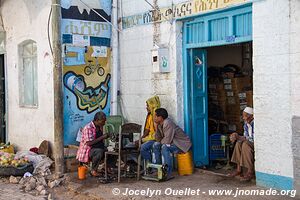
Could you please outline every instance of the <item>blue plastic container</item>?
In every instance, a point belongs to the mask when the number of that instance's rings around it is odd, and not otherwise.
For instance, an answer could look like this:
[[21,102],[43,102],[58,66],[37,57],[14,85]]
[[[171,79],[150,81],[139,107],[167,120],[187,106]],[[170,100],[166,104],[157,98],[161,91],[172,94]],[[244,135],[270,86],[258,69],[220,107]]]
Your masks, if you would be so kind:
[[226,151],[224,151],[224,146],[223,148],[221,138],[222,134],[218,133],[215,133],[215,134],[210,135],[209,142],[210,155],[210,159],[211,161],[214,160],[226,159]]

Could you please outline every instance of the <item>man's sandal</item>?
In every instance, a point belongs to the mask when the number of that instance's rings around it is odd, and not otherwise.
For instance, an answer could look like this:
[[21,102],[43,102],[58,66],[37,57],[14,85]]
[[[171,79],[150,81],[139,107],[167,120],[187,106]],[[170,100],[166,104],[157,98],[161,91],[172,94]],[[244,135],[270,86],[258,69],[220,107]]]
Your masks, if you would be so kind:
[[251,173],[247,173],[247,174],[239,180],[242,182],[246,182],[251,181],[254,177],[255,176]]
[[93,170],[90,172],[91,177],[92,176],[95,177],[99,177],[100,175],[97,171]]

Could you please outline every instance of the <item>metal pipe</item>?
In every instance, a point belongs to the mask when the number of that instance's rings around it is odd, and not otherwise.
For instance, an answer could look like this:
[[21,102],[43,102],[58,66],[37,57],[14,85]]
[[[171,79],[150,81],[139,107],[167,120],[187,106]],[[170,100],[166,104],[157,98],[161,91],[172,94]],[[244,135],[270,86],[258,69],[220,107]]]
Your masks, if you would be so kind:
[[[118,91],[119,85],[118,87],[119,67],[119,33],[117,29],[112,29],[112,90],[111,109],[111,114],[113,115],[117,115],[118,109]],[[113,0],[112,7],[112,21],[113,27],[118,27],[118,0]]]

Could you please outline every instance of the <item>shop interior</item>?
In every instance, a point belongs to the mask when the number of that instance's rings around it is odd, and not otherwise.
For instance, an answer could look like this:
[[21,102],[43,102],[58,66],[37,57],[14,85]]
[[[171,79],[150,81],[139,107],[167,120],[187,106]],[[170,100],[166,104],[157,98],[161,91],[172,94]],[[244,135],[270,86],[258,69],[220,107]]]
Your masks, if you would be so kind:
[[210,164],[208,169],[214,171],[221,173],[225,173],[229,170],[233,169],[234,166],[229,162],[231,157],[234,145],[230,143],[229,136],[231,133],[236,132],[243,136],[243,127],[242,112],[246,106],[253,107],[253,85],[252,46],[252,42],[206,48],[207,49],[208,67],[208,118],[209,150]]

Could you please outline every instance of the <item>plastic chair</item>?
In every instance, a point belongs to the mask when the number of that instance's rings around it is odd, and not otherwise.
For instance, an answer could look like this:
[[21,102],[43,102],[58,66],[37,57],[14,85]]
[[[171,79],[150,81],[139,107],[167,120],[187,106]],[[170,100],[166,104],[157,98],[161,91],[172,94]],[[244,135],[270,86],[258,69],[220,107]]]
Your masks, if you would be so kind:
[[[104,134],[105,134],[109,133],[111,136],[110,140],[113,141],[115,141],[116,140],[120,130],[120,127],[123,125],[124,121],[122,116],[120,115],[111,115],[113,116],[108,116],[106,120],[106,124],[103,126]],[[110,145],[108,144],[109,140],[107,139],[106,138],[105,142],[106,146]]]

